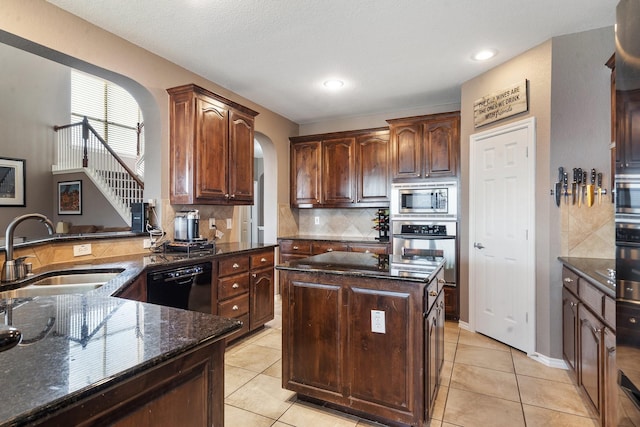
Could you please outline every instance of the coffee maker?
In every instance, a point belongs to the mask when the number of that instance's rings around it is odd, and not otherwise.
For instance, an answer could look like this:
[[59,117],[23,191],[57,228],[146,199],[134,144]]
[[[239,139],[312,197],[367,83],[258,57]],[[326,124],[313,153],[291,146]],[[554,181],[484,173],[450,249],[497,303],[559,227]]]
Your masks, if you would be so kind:
[[199,231],[199,210],[178,211],[174,221],[174,241],[183,241],[190,242],[200,240],[202,240]]

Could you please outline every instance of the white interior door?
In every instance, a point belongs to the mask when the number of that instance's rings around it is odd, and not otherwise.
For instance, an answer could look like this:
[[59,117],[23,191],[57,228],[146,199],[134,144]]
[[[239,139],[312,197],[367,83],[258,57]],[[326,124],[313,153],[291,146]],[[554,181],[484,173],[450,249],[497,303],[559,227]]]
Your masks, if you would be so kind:
[[475,315],[475,330],[515,348],[532,353],[535,347],[535,326],[534,219],[534,173],[535,119],[532,118],[471,136],[470,185],[470,279],[470,303]]

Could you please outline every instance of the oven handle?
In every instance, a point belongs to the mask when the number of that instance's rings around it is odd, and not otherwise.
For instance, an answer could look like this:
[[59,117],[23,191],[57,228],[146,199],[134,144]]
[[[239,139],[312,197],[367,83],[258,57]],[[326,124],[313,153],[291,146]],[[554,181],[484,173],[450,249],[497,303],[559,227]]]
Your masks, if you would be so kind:
[[454,239],[457,237],[455,236],[450,235],[438,236],[426,235],[404,234],[394,234],[393,237],[396,237],[405,239],[428,240],[445,240]]

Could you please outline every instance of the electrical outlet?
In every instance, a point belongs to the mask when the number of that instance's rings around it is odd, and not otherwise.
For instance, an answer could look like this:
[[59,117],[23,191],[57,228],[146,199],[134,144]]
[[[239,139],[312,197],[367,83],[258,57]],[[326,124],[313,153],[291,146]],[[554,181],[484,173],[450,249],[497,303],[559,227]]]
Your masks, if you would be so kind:
[[151,248],[152,244],[152,243],[151,239],[144,239],[143,242],[143,248],[146,249]]
[[229,219],[226,219],[226,225],[227,229],[232,229],[233,224],[233,220],[231,218],[227,218]]
[[151,198],[147,200],[148,206],[151,207],[155,207],[155,199]]
[[320,218],[319,216],[315,216],[314,219],[315,225],[319,225],[320,223]]
[[385,311],[377,310],[371,310],[371,328],[372,332],[377,333],[386,334],[385,315]]
[[209,218],[209,229],[216,229],[216,223],[215,218]]
[[92,252],[91,244],[82,244],[80,245],[74,245],[73,248],[73,252],[74,256],[77,256],[90,255]]

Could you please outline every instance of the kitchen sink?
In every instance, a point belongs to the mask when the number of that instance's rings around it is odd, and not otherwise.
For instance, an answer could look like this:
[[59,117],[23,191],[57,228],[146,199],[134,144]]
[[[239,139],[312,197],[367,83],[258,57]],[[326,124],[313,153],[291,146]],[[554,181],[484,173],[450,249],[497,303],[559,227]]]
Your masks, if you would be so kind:
[[84,293],[98,288],[116,276],[122,271],[97,272],[93,271],[79,272],[70,272],[66,271],[58,274],[48,275],[17,289],[0,292],[0,298],[13,298],[28,297],[52,295]]

